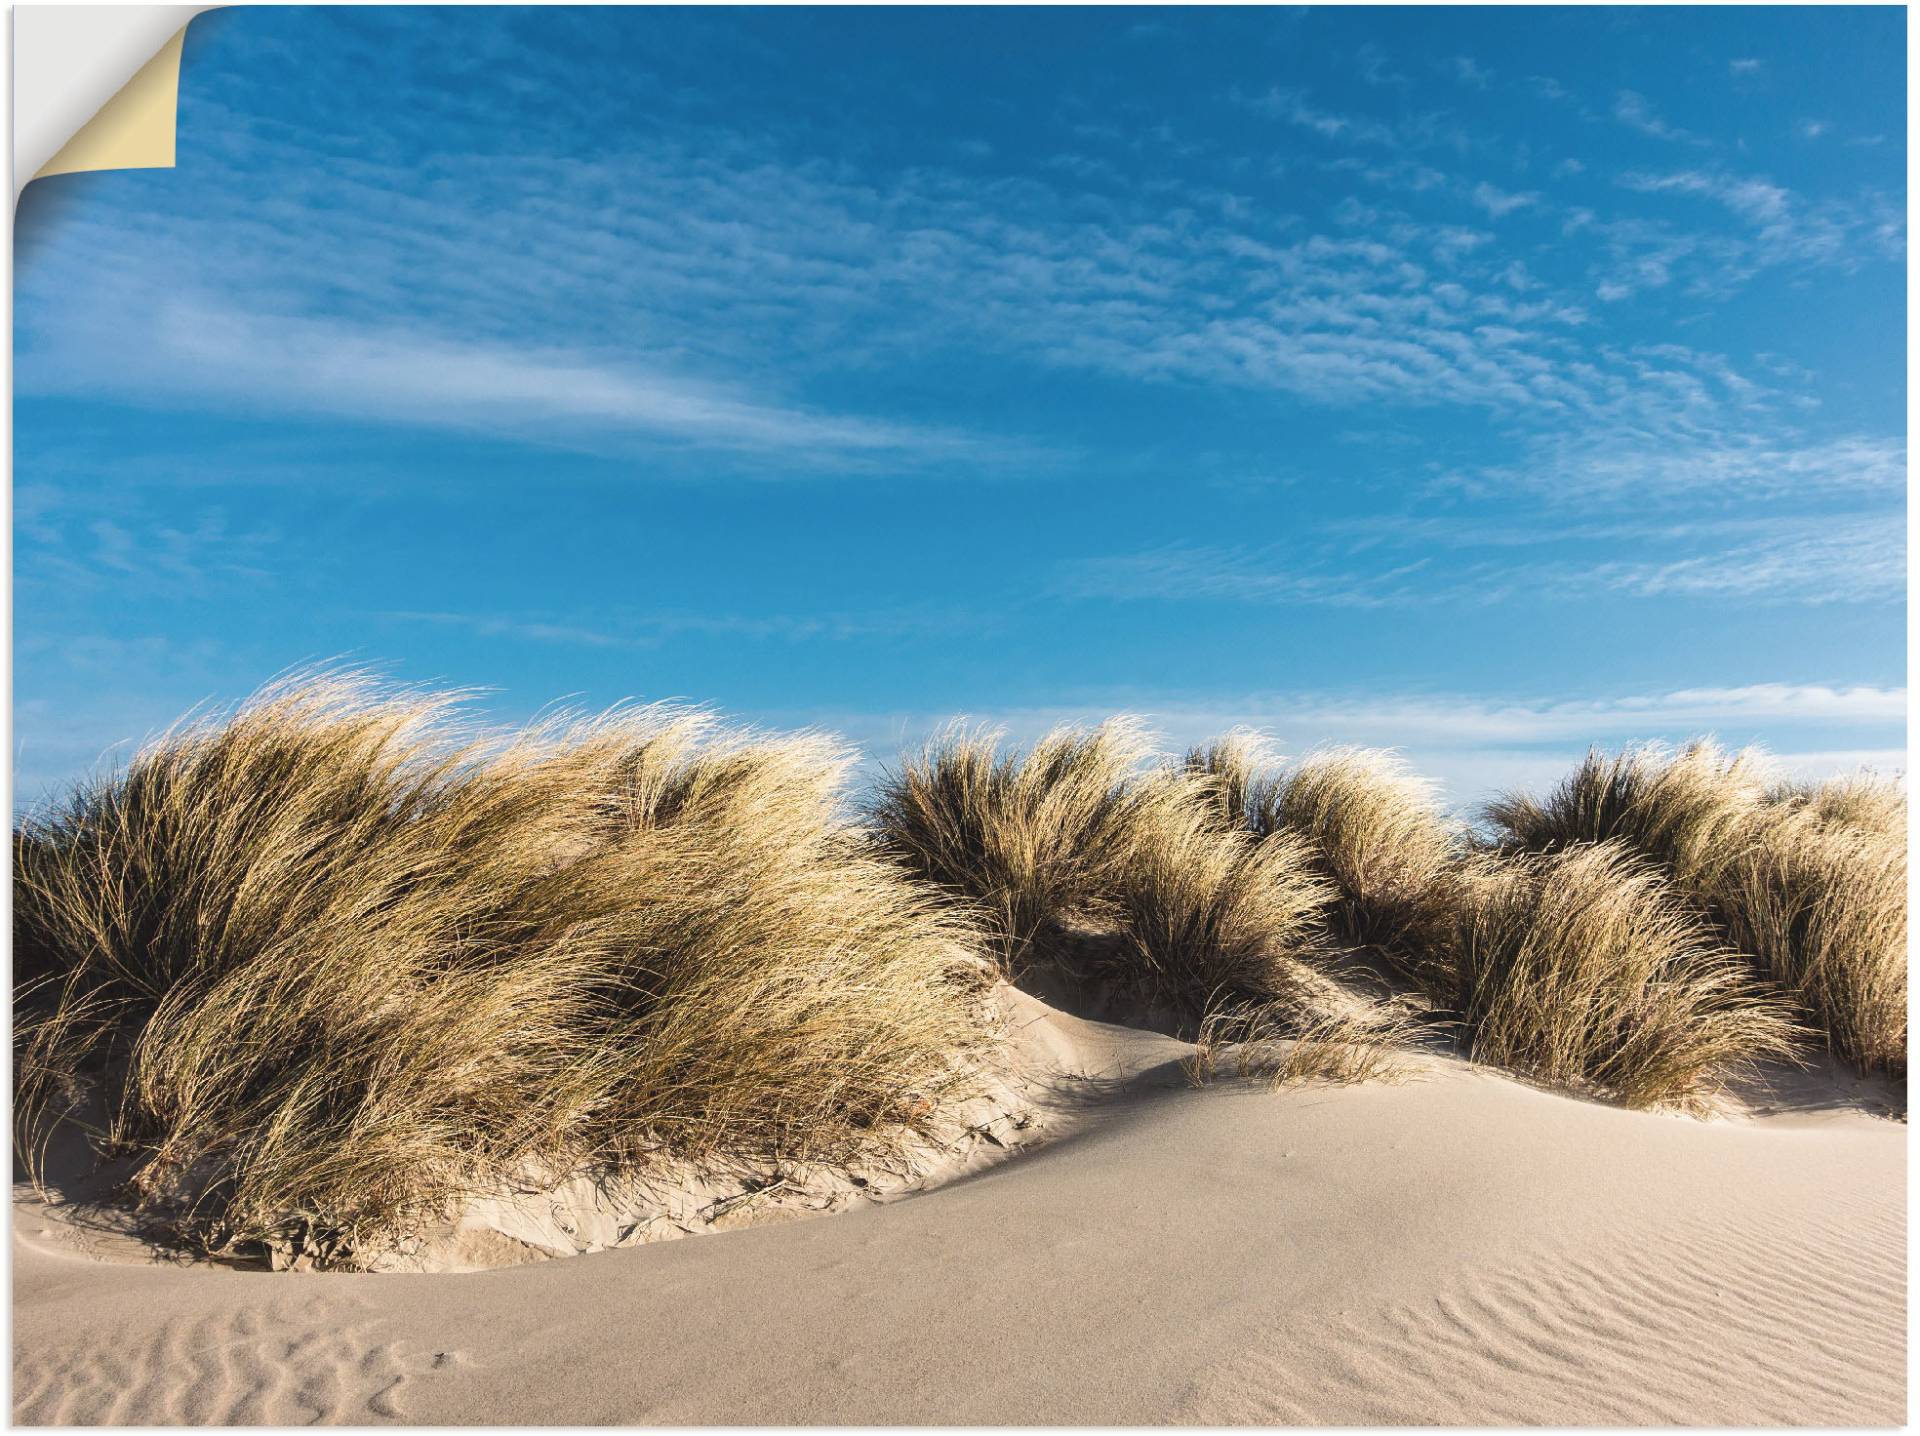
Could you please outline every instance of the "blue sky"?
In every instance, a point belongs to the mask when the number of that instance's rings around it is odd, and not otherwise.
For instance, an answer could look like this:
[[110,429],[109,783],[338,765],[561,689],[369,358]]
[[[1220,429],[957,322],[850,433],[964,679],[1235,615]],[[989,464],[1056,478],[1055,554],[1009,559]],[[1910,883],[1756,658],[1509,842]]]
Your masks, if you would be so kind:
[[177,169],[59,177],[30,186],[16,228],[15,795],[26,804],[199,701],[235,699],[287,665],[345,654],[407,679],[489,687],[491,714],[517,720],[553,700],[696,699],[761,724],[830,726],[885,758],[955,713],[1033,733],[1056,719],[1144,711],[1177,742],[1254,723],[1292,753],[1323,740],[1401,745],[1459,801],[1550,776],[1588,744],[1705,733],[1768,744],[1802,771],[1904,763],[1905,16],[1899,9],[563,10],[229,8],[194,21],[184,51]]

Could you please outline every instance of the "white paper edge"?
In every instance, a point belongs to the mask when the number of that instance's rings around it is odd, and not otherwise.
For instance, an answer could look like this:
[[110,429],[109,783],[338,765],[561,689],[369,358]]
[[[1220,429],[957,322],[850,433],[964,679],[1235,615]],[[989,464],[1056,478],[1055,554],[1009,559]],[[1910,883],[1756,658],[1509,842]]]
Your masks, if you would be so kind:
[[214,7],[186,5],[129,5],[31,4],[12,8],[13,146],[13,190],[16,205],[26,184],[192,17]]

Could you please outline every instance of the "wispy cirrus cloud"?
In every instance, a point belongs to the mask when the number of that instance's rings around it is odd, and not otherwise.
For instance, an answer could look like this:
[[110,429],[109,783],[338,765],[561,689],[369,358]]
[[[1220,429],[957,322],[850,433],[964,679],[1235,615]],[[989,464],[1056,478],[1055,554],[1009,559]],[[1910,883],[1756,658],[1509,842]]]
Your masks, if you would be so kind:
[[1242,102],[1250,109],[1331,140],[1394,148],[1401,140],[1393,125],[1372,119],[1331,112],[1311,104],[1309,92],[1303,89],[1274,87],[1259,95],[1244,98]]
[[1633,90],[1620,90],[1617,95],[1612,110],[1613,117],[1627,127],[1651,138],[1709,148],[1712,142],[1701,136],[1669,123],[1661,117],[1647,97]]
[[798,643],[818,641],[846,642],[932,636],[961,631],[978,632],[993,621],[980,613],[919,607],[858,612],[774,614],[606,610],[591,618],[543,614],[505,614],[467,611],[391,610],[368,615],[385,622],[457,629],[478,637],[541,645],[638,650],[655,648],[672,639],[686,637]]
[[1448,604],[1468,608],[1513,602],[1572,602],[1601,596],[1772,604],[1898,603],[1906,591],[1905,527],[1897,511],[1874,514],[1681,522],[1513,523],[1492,526],[1442,519],[1396,523],[1386,520],[1329,525],[1294,542],[1260,546],[1167,545],[1140,553],[1070,561],[1060,566],[1055,587],[1064,597],[1126,601],[1209,601],[1370,609]]
[[1473,201],[1495,219],[1503,218],[1514,211],[1531,207],[1539,202],[1539,195],[1533,192],[1515,193],[1507,192],[1490,183],[1483,181],[1475,185],[1472,194]]
[[[1871,258],[1897,257],[1904,249],[1904,222],[1894,208],[1877,199],[1865,204],[1809,203],[1789,189],[1762,177],[1737,175],[1720,170],[1693,169],[1667,173],[1626,172],[1616,180],[1623,188],[1646,194],[1681,194],[1718,204],[1748,226],[1749,237],[1743,257],[1749,274],[1760,268],[1792,264],[1856,267]],[[1722,284],[1741,277],[1738,273],[1717,281]]]
[[[444,425],[583,447],[667,446],[797,465],[1033,467],[1058,456],[982,415],[969,425],[859,412],[868,378],[928,353],[973,350],[1038,370],[1075,371],[1164,387],[1197,382],[1334,406],[1443,406],[1472,410],[1517,433],[1536,426],[1593,440],[1626,433],[1669,449],[1752,434],[1783,449],[1793,442],[1743,398],[1706,398],[1715,382],[1676,344],[1655,363],[1607,344],[1591,305],[1693,277],[1728,285],[1770,263],[1841,264],[1871,218],[1819,218],[1754,183],[1652,177],[1619,186],[1622,196],[1678,191],[1741,207],[1753,233],[1700,237],[1658,220],[1553,211],[1541,193],[1445,172],[1389,148],[1430,142],[1423,122],[1361,121],[1314,106],[1305,91],[1276,88],[1250,103],[1293,126],[1382,153],[1346,157],[1409,204],[1319,218],[1252,206],[1194,174],[1169,193],[1110,192],[1091,179],[988,176],[925,165],[878,182],[820,163],[786,163],[750,138],[661,139],[644,150],[591,159],[436,156],[426,183],[368,160],[320,171],[323,196],[298,227],[269,225],[245,207],[139,215],[123,226],[73,225],[57,260],[22,287],[26,393],[125,392]],[[1472,221],[1522,213],[1558,217],[1566,244],[1592,253],[1593,290],[1569,290],[1564,263],[1514,282],[1516,257]],[[100,291],[96,322],[39,326],[40,293]],[[228,164],[315,172],[314,157],[283,141],[265,141]],[[325,293],[302,294],[297,276],[324,273]],[[343,251],[364,258],[348,271],[331,262]],[[151,293],[187,296],[154,308]]]
[[1493,70],[1481,65],[1472,56],[1460,55],[1453,57],[1443,66],[1459,84],[1476,89],[1485,90],[1493,79]]
[[[1542,435],[1529,441],[1519,463],[1446,473],[1438,485],[1482,493],[1521,489],[1578,504],[1616,503],[1630,495],[1672,503],[1737,497],[1749,500],[1862,496],[1890,498],[1903,493],[1907,476],[1906,444],[1900,439],[1852,435],[1819,440],[1763,418],[1754,427],[1775,429],[1771,434],[1740,434],[1732,424],[1689,432],[1682,423],[1660,441],[1644,435]],[[1695,395],[1699,409],[1711,414],[1722,401],[1719,397]],[[1650,373],[1649,383],[1664,382]]]
[[[23,387],[32,392],[56,392],[105,379],[142,398],[223,398],[256,407],[479,430],[590,449],[624,438],[752,453],[779,453],[792,462],[840,463],[864,455],[931,461],[961,457],[990,460],[994,440],[766,401],[724,384],[680,376],[615,353],[446,338],[411,330],[243,312],[188,300],[168,300],[150,313],[149,344],[129,347],[114,361],[84,343],[44,355]],[[1001,452],[1018,452],[1022,445],[1009,439]]]
[[271,553],[282,537],[274,525],[239,520],[220,504],[162,510],[130,498],[105,508],[94,497],[49,482],[18,485],[14,495],[15,580],[22,588],[37,595],[59,592],[90,592],[108,588],[149,598],[203,595],[218,584],[259,583],[270,578]]
[[1209,600],[1281,604],[1310,604],[1355,608],[1377,608],[1419,602],[1432,591],[1424,580],[1431,561],[1420,558],[1377,572],[1330,564],[1322,557],[1302,555],[1277,547],[1167,545],[1140,553],[1068,561],[1059,566],[1055,589],[1062,596],[1079,599],[1204,601]]
[[1906,550],[1899,516],[1891,514],[1863,519],[1821,518],[1712,551],[1662,558],[1616,559],[1582,566],[1561,575],[1565,587],[1628,593],[1639,597],[1730,598],[1760,604],[1789,603],[1818,604],[1902,601],[1906,587]]
[[1563,225],[1564,233],[1586,235],[1599,244],[1606,258],[1597,266],[1599,298],[1610,301],[1677,283],[1696,297],[1724,298],[1767,270],[1780,268],[1857,270],[1868,263],[1900,258],[1905,248],[1904,212],[1898,203],[1886,195],[1871,192],[1845,201],[1829,197],[1816,203],[1765,177],[1735,174],[1722,168],[1691,168],[1666,172],[1628,170],[1616,176],[1617,187],[1637,194],[1688,197],[1719,206],[1736,221],[1732,230],[1681,226],[1664,217],[1644,216],[1603,218],[1588,210],[1573,210]]
[[1409,82],[1407,76],[1394,68],[1391,58],[1380,45],[1368,41],[1357,48],[1356,59],[1363,79],[1369,84],[1379,86],[1406,86]]

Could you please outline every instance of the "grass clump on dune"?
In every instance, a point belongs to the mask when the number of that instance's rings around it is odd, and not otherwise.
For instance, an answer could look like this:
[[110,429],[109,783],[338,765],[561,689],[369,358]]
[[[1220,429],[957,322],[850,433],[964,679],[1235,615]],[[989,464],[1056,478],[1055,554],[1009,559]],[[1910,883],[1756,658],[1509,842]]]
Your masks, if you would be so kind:
[[1582,844],[1544,855],[1471,857],[1447,878],[1448,895],[1429,920],[1419,973],[1432,996],[1457,1016],[1469,1056],[1557,1085],[1599,1093],[1634,1107],[1695,1104],[1759,1061],[1790,1056],[1796,1031],[1782,1004],[1758,990],[1746,967],[1718,945],[1712,932],[1653,869],[1620,843]]
[[[1188,755],[1188,768],[1208,780],[1225,820],[1255,834],[1290,833],[1307,842],[1314,864],[1338,889],[1331,925],[1341,941],[1381,956],[1390,970],[1456,1019],[1469,1055],[1552,1083],[1605,1094],[1632,1105],[1687,1105],[1746,1067],[1785,1054],[1791,1030],[1778,1009],[1758,1003],[1749,974],[1728,958],[1699,912],[1655,872],[1635,866],[1634,853],[1658,854],[1689,875],[1712,872],[1742,815],[1767,810],[1772,801],[1757,757],[1700,747],[1663,766],[1641,750],[1610,761],[1597,755],[1545,804],[1506,799],[1495,816],[1551,857],[1515,859],[1477,852],[1439,806],[1433,788],[1391,751],[1330,747],[1288,768],[1272,764],[1251,734],[1234,734]],[[1633,844],[1620,843],[1621,832],[1649,813]]]
[[1307,844],[1290,833],[1259,836],[1220,828],[1204,788],[1186,774],[1167,769],[1149,781],[1153,791],[1138,811],[1144,816],[1121,864],[1114,892],[1127,954],[1127,978],[1150,997],[1197,1013],[1222,999],[1252,997],[1289,1007],[1310,1007],[1325,988],[1323,979],[1305,959],[1319,947],[1326,908],[1335,892],[1317,871]]
[[1834,1053],[1864,1069],[1903,1073],[1906,1060],[1905,799],[1899,785],[1864,776],[1794,786],[1769,783],[1764,757],[1752,750],[1730,755],[1704,742],[1675,751],[1651,745],[1608,756],[1595,752],[1545,800],[1510,795],[1487,807],[1498,845],[1509,852],[1554,852],[1582,843],[1617,841],[1656,863],[1726,942],[1795,1000]]
[[1730,944],[1799,1004],[1824,1033],[1829,1049],[1863,1069],[1903,1074],[1907,1057],[1907,864],[1904,837],[1828,820],[1815,808],[1777,815],[1760,824],[1717,875],[1712,898]]
[[983,973],[966,920],[916,885],[835,815],[848,755],[824,738],[759,739],[726,732],[687,710],[631,709],[592,719],[556,719],[502,741],[464,733],[449,696],[388,692],[355,675],[316,675],[269,689],[227,717],[180,726],[15,834],[16,1140],[30,1159],[88,1082],[104,1109],[102,1146],[129,1160],[131,1197],[205,1250],[292,1237],[324,1253],[378,1244],[501,1175],[720,1154],[834,1162],[902,1141],[930,1107],[960,1090],[984,1037],[975,1004]]
[[1001,752],[998,735],[950,726],[884,780],[872,814],[890,848],[921,878],[973,902],[986,914],[1007,971],[1017,972],[1069,915],[1110,907],[1121,867],[1140,836],[1142,800],[1139,778],[1152,752],[1151,741],[1134,721],[1118,717],[1093,729],[1059,727],[1023,754]]
[[1318,750],[1286,770],[1273,766],[1258,738],[1244,732],[1232,734],[1188,754],[1188,769],[1209,781],[1227,821],[1260,837],[1288,833],[1304,844],[1314,866],[1333,884],[1336,900],[1330,913],[1334,933],[1353,947],[1389,949],[1408,940],[1425,902],[1459,846],[1455,828],[1441,812],[1432,783],[1411,772],[1397,752],[1343,746]]
[[1704,896],[1731,851],[1747,837],[1755,819],[1767,811],[1771,788],[1763,756],[1751,749],[1730,753],[1703,741],[1675,751],[1656,744],[1630,747],[1611,755],[1591,749],[1580,766],[1542,801],[1525,794],[1508,794],[1486,805],[1485,814],[1503,848],[1544,853],[1578,844],[1619,840],[1658,864],[1691,896]]
[[[887,844],[913,872],[989,915],[1008,972],[1016,976],[1034,960],[1076,950],[1098,978],[1195,1015],[1222,999],[1292,999],[1315,986],[1304,959],[1318,947],[1321,913],[1332,894],[1299,841],[1283,833],[1262,837],[1220,822],[1212,780],[1163,761],[1135,722],[1120,717],[1093,729],[1057,728],[1024,753],[1002,752],[996,737],[949,729],[884,781],[872,814]],[[1075,940],[1084,927],[1108,929],[1118,941],[1088,946]]]

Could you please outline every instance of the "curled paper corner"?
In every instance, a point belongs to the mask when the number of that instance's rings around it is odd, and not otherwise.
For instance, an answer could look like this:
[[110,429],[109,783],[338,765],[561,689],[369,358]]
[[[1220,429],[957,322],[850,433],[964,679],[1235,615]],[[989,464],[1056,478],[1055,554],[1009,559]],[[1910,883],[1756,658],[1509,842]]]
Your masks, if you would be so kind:
[[175,139],[180,63],[187,24],[213,6],[129,6],[23,5],[14,8],[14,183],[16,204],[27,183],[44,176],[105,169],[171,167],[175,162]]

